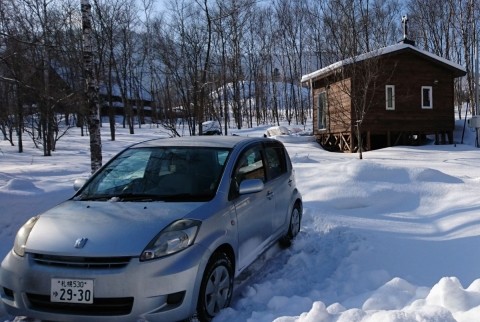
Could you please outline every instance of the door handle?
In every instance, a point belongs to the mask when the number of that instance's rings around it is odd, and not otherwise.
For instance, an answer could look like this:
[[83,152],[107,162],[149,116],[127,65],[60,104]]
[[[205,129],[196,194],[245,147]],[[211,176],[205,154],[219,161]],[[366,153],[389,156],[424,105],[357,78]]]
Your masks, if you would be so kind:
[[288,180],[288,185],[291,186],[292,186],[292,184],[293,180],[291,179]]
[[268,191],[267,194],[267,198],[270,200],[273,198],[274,194],[272,191]]

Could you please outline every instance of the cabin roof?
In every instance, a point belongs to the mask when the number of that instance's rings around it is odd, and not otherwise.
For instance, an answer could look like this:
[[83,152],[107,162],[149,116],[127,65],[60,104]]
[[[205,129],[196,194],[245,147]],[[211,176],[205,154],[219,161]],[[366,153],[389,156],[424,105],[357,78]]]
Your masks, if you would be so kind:
[[385,47],[351,58],[346,59],[335,63],[318,70],[309,74],[302,76],[301,83],[305,82],[328,75],[333,71],[341,67],[349,65],[353,63],[393,53],[404,51],[410,51],[431,60],[435,63],[445,66],[445,68],[453,70],[457,77],[464,76],[466,73],[466,69],[462,66],[446,59],[406,43],[401,42],[396,44]]

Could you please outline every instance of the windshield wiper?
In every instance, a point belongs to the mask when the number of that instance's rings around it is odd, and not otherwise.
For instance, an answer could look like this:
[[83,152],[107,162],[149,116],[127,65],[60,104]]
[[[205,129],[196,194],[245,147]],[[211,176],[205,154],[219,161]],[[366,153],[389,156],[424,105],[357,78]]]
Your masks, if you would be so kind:
[[194,195],[187,193],[183,193],[185,194],[164,195],[162,196],[162,200],[169,202],[183,201],[188,202],[196,202],[207,201],[211,200],[213,196],[211,195]]
[[82,201],[150,201],[159,200],[159,195],[141,194],[124,193],[124,194],[103,195],[81,196],[75,198],[75,200]]
[[187,202],[191,202],[206,201],[210,200],[212,196],[200,195],[194,195],[187,193],[183,193],[181,194],[164,195],[150,194],[120,194],[113,197],[112,196],[112,200],[118,199],[118,201],[125,201],[123,202],[132,201],[139,201],[148,202],[153,201],[176,202],[180,201]]
[[147,202],[152,201],[159,201],[163,200],[163,196],[161,196],[154,194],[148,194],[128,193],[123,193],[125,194],[120,194],[112,196],[111,197],[112,201],[116,200],[121,201],[143,201]]
[[209,201],[214,196],[210,195],[193,195],[188,193],[167,195],[150,194],[126,193],[121,194],[111,195],[83,196],[85,197],[80,196],[75,200],[84,201],[96,201],[131,202],[151,202],[155,201],[174,202],[182,201],[187,202],[192,202]]
[[79,196],[75,198],[74,199],[74,200],[81,201],[106,201],[110,200],[112,196],[108,195],[94,195],[90,196],[86,195],[88,196]]

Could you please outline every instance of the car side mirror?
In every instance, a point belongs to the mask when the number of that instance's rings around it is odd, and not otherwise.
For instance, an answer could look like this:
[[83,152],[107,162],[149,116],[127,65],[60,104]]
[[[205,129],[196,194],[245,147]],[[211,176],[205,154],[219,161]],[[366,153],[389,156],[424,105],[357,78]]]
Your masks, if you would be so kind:
[[73,189],[76,191],[78,191],[87,181],[87,179],[85,178],[79,178],[75,180],[73,185]]
[[240,195],[246,194],[255,193],[262,191],[264,188],[264,184],[262,180],[258,179],[248,179],[244,180],[240,183],[239,192]]

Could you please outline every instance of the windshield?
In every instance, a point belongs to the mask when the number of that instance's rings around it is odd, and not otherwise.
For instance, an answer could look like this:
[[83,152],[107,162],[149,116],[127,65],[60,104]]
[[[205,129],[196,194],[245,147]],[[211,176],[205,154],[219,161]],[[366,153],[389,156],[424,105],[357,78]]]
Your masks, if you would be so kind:
[[131,148],[116,157],[89,182],[75,198],[75,200],[124,201],[206,201],[213,198],[220,180],[223,169],[229,154],[230,150],[217,148],[195,147],[164,147],[150,148]]

